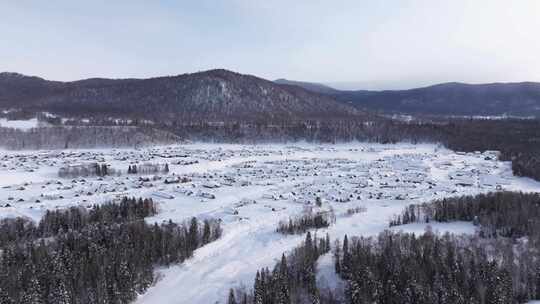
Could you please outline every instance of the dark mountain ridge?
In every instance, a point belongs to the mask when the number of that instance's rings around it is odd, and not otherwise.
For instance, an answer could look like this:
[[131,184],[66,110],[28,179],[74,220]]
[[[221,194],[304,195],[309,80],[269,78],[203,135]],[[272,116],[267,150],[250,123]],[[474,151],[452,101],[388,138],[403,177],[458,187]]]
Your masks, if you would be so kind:
[[273,82],[250,75],[245,75],[221,69],[194,73],[145,79],[115,79],[93,78],[69,82],[51,81],[38,77],[6,72],[0,74],[0,109],[14,108],[24,110],[47,111],[62,114],[80,116],[89,114],[123,116],[164,120],[209,120],[213,121],[236,120],[296,120],[350,117],[361,115],[366,111],[428,115],[463,116],[497,116],[540,117],[540,83],[530,82],[508,83],[472,84],[453,82],[405,90],[385,90],[381,91],[361,90],[352,91],[338,90],[322,84],[279,79]]
[[[316,91],[327,95],[337,100],[353,105],[358,108],[375,111],[394,113],[423,114],[433,115],[494,116],[505,115],[527,117],[533,116],[540,117],[540,83],[534,82],[504,83],[470,84],[455,82],[448,82],[425,87],[402,90],[384,90],[380,91],[366,90],[335,90],[326,92]],[[314,90],[312,85],[301,82],[294,82],[308,90]]]
[[72,115],[96,114],[113,115],[125,115],[156,119],[192,119],[215,120],[240,119],[245,120],[270,119],[311,119],[333,117],[357,116],[361,112],[348,105],[336,101],[330,97],[312,92],[293,85],[279,84],[254,76],[241,74],[221,69],[195,73],[145,79],[109,79],[95,78],[70,82],[49,81],[41,78],[12,73],[0,73],[0,108],[10,108],[40,110]]
[[307,90],[319,93],[328,94],[332,94],[338,92],[338,90],[324,84],[311,82],[306,82],[290,80],[282,78],[274,80],[275,83],[282,84],[293,85],[301,87]]

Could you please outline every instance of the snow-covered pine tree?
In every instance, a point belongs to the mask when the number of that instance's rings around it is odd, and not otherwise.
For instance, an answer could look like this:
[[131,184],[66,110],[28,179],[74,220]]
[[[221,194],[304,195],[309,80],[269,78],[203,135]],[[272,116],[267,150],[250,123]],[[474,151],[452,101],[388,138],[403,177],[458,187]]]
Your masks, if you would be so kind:
[[[23,304],[40,304],[44,303],[42,299],[41,289],[40,284],[35,275],[32,275],[26,287],[23,291],[20,299],[20,303]],[[0,301],[0,303],[4,303],[2,302]]]
[[289,280],[288,267],[286,258],[285,254],[282,254],[281,261],[279,265],[278,282],[278,289],[277,304],[289,304],[291,303],[289,287]]
[[232,288],[229,290],[229,294],[227,304],[237,304],[235,297],[234,291]]
[[264,290],[263,283],[261,279],[261,276],[259,271],[257,271],[254,284],[254,295],[253,304],[263,304],[264,302]]
[[4,304],[15,304],[15,301],[11,298],[7,292],[0,287],[0,303]]

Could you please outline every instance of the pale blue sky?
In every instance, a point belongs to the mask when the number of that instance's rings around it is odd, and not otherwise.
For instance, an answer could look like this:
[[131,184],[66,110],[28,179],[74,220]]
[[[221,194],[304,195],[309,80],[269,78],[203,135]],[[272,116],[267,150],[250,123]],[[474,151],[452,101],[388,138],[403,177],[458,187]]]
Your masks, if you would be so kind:
[[540,80],[540,1],[464,0],[371,1],[353,0],[347,1],[283,0],[261,1],[251,0],[209,1],[46,1],[0,0],[0,71],[13,71],[56,80],[72,80],[91,77],[147,77],[179,74],[215,68],[225,68],[270,79],[281,78],[325,82],[352,82],[361,88],[397,88],[418,86],[447,81],[480,82]]

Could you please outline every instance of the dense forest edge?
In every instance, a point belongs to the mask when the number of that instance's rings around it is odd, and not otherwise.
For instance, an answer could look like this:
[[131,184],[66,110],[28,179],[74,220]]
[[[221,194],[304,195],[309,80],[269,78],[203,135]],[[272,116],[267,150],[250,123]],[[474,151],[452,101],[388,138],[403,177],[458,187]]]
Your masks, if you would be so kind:
[[[472,221],[477,227],[477,233],[473,235],[436,234],[430,230],[419,236],[410,233],[386,231],[375,237],[345,237],[330,244],[329,236],[314,242],[309,231],[306,236],[306,240],[289,254],[284,254],[272,271],[264,268],[256,273],[253,286],[249,291],[244,288],[231,288],[226,304],[321,303],[372,303],[391,304],[406,303],[410,304],[485,303],[526,303],[531,300],[540,298],[540,261],[536,258],[540,249],[540,193],[496,192],[471,196],[456,197],[408,207],[388,224],[393,225],[416,222],[454,221],[459,220]],[[344,289],[321,288],[317,282],[317,258],[330,251],[332,252],[335,271],[345,285]]]
[[207,220],[201,222],[194,218],[184,223],[165,222],[161,224],[149,224],[143,219],[157,213],[157,205],[150,199],[123,198],[120,202],[114,202],[94,206],[89,209],[74,207],[64,210],[48,211],[38,224],[22,218],[0,220],[0,303],[8,304],[130,303],[156,281],[154,267],[180,263],[192,256],[194,250],[220,237],[222,232],[219,221]]

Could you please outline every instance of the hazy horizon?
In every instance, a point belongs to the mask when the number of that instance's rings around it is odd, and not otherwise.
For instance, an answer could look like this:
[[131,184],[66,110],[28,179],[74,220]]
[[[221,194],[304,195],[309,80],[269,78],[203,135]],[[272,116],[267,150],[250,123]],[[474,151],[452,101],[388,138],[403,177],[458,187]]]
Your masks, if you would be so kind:
[[0,50],[0,70],[32,75],[54,80],[67,81],[97,77],[112,78],[143,78],[190,73],[217,68],[223,68],[272,80],[279,78],[322,83],[352,89],[399,89],[425,86],[445,82],[478,83],[540,81],[540,42],[535,31],[540,27],[540,19],[536,16],[540,8],[540,2],[529,0],[517,2],[497,1],[401,1],[388,6],[381,2],[347,1],[337,3],[305,1],[277,1],[267,2],[240,0],[215,3],[209,0],[192,3],[125,1],[110,3],[103,1],[84,3],[61,1],[50,3],[34,1],[19,3],[0,2],[1,21],[0,32],[5,43]]

